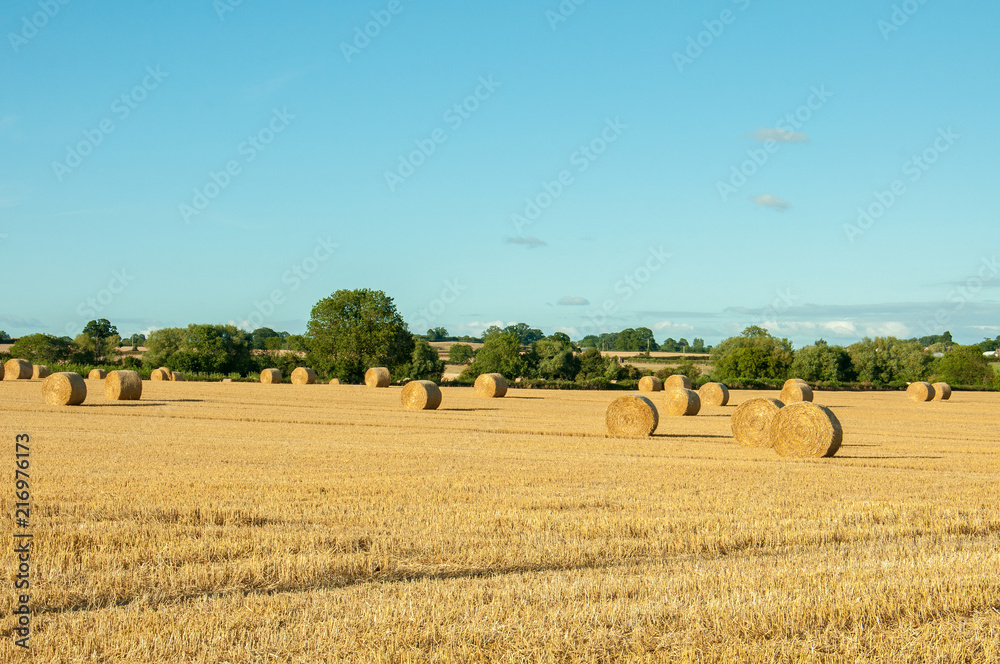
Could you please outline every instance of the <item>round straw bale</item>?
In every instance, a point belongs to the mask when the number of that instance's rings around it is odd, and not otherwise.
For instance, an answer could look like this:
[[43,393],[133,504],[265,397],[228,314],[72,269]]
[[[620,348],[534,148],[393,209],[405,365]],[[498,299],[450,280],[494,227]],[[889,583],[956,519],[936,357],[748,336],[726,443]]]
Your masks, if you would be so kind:
[[404,408],[408,410],[434,410],[441,404],[442,396],[439,386],[434,383],[426,380],[415,380],[407,383],[404,387],[401,393],[401,402]]
[[340,385],[341,383],[339,379],[335,378],[334,378],[330,380],[329,384],[332,385]]
[[157,368],[152,371],[150,376],[150,380],[155,381],[169,381],[172,373],[165,369],[161,368]]
[[89,372],[88,377],[89,380],[104,380],[107,375],[107,371],[100,369],[94,369]]
[[690,379],[685,375],[675,374],[666,378],[664,382],[664,389],[668,390],[674,388],[691,389],[692,385]]
[[496,373],[487,373],[479,375],[474,384],[474,392],[477,397],[490,398],[500,398],[504,397],[508,389],[508,383],[502,374]]
[[906,391],[911,400],[921,402],[930,401],[935,397],[935,388],[928,382],[919,381],[919,382],[911,382]]
[[627,395],[615,399],[608,407],[606,414],[606,426],[609,435],[617,437],[630,437],[634,438],[650,436],[656,429],[658,425],[658,412],[652,401],[647,397],[635,395]]
[[785,404],[789,404],[804,401],[809,402],[813,402],[813,392],[810,386],[806,383],[797,379],[790,379],[784,383],[779,399]]
[[781,456],[808,457],[833,457],[842,445],[843,432],[840,422],[829,408],[809,402],[797,402],[781,408],[771,421],[768,430],[768,438],[774,450]]
[[370,387],[383,388],[390,386],[391,378],[390,373],[388,369],[384,367],[375,367],[367,370],[365,377],[365,384]]
[[142,391],[142,380],[140,374],[134,371],[124,370],[116,370],[108,373],[105,379],[104,393],[106,398],[113,401],[136,400],[140,399]]
[[173,381],[184,381],[184,377],[183,373],[179,372],[171,372],[171,375],[170,380]]
[[698,391],[699,397],[703,406],[727,406],[730,397],[728,389],[724,384],[712,382],[710,382],[703,385]]
[[52,373],[48,366],[44,365],[33,365],[32,370],[32,379],[43,379],[47,377]]
[[5,364],[5,371],[4,380],[22,380],[31,379],[33,372],[33,367],[31,363],[23,359],[10,359]]
[[731,425],[734,437],[739,444],[745,447],[770,447],[770,441],[767,436],[768,429],[774,416],[784,407],[784,403],[776,399],[758,397],[749,399],[738,406],[733,413],[731,419]]
[[292,384],[300,385],[315,384],[316,380],[316,372],[310,368],[302,367],[298,367],[291,373],[291,380]]
[[281,371],[275,368],[263,369],[260,375],[260,382],[264,384],[276,384],[282,382],[282,376]]
[[934,392],[933,400],[949,400],[952,392],[950,385],[944,382],[937,382],[932,385]]
[[677,416],[692,416],[697,415],[700,410],[701,402],[698,393],[690,389],[676,388],[671,388],[666,391],[665,404],[665,412],[670,415]]
[[85,381],[79,374],[70,372],[57,372],[46,377],[42,386],[43,398],[47,404],[57,406],[73,406],[82,404],[86,400],[87,390]]
[[638,387],[639,391],[648,392],[655,392],[662,391],[664,387],[662,380],[655,376],[644,376],[639,380]]

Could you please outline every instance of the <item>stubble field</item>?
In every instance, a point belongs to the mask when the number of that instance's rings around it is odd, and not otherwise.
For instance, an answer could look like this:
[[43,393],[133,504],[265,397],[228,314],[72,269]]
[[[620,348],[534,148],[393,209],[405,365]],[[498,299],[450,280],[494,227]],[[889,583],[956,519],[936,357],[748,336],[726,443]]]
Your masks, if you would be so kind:
[[[620,393],[513,390],[502,400],[476,399],[469,388],[445,388],[440,411],[403,412],[397,388],[145,382],[142,402],[107,403],[99,381],[88,381],[88,404],[72,409],[43,405],[40,382],[0,382],[1,505],[8,525],[14,512],[14,436],[31,435],[32,662],[353,662],[454,661],[458,662],[761,661],[989,662],[1000,658],[1000,395],[957,392],[951,402],[913,403],[902,393],[817,393],[816,402],[832,407],[844,426],[846,443],[833,459],[786,459],[766,450],[740,448],[731,438],[729,415],[746,398],[774,393],[735,391],[730,405],[687,418],[662,417],[656,435],[646,441],[606,438],[604,408]],[[29,661],[13,644],[15,555],[6,544],[0,557],[0,661]]]

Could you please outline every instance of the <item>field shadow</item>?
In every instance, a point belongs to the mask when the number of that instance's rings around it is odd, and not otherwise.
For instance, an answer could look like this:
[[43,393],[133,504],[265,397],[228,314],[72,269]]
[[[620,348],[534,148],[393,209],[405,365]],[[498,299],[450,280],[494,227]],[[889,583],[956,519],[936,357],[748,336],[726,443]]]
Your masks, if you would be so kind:
[[165,399],[161,401],[163,401],[166,403],[180,403],[187,402],[198,403],[202,403],[206,400],[202,399]]
[[509,395],[504,397],[504,398],[509,399],[527,399],[538,400],[543,399],[543,397],[533,396],[509,396]]
[[455,412],[468,412],[491,411],[496,411],[500,409],[496,408],[441,408],[440,411]]
[[656,438],[709,438],[728,439],[732,439],[732,436],[727,435],[709,434],[669,434],[655,433],[650,436]]
[[117,408],[158,407],[165,406],[165,403],[153,402],[141,403],[131,402],[110,402],[112,403],[92,404],[81,404],[81,407],[88,408],[99,408],[112,407]]
[[835,459],[869,459],[867,460],[876,459],[942,459],[945,457],[937,456],[857,456],[835,455]]

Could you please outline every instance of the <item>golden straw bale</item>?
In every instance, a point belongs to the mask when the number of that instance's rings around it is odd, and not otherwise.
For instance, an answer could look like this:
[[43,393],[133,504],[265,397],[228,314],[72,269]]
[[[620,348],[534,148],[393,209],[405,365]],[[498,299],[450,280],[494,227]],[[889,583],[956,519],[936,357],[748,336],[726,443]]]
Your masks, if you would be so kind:
[[441,404],[442,396],[439,386],[434,383],[426,380],[415,380],[407,383],[401,392],[401,402],[404,408],[408,410],[434,410]]
[[738,406],[731,417],[731,426],[734,437],[739,444],[745,447],[769,447],[771,443],[767,436],[770,424],[775,415],[784,407],[784,403],[776,399],[757,397],[749,399]]
[[479,375],[474,384],[474,392],[477,397],[488,398],[501,398],[506,395],[508,388],[508,384],[504,376],[498,373],[487,373]]
[[944,382],[937,382],[932,385],[934,392],[933,400],[938,400],[940,401],[949,400],[952,392],[952,390],[949,384]]
[[727,386],[720,383],[710,382],[703,385],[698,391],[699,397],[703,406],[712,406],[719,407],[728,405],[730,395]]
[[48,366],[44,365],[32,365],[32,379],[43,379],[47,377],[52,373]]
[[4,379],[9,381],[12,380],[26,380],[31,378],[33,373],[33,367],[31,363],[23,359],[9,359],[4,366]]
[[58,372],[47,376],[44,381],[42,387],[43,398],[47,404],[57,406],[72,406],[81,404],[86,400],[87,390],[85,381],[79,374],[70,372]]
[[772,447],[779,455],[799,457],[833,457],[840,448],[843,440],[843,429],[838,419],[829,408],[809,402],[797,402],[781,408],[771,421],[768,430],[768,438]]
[[163,368],[157,368],[152,371],[150,377],[150,381],[170,381],[172,372]]
[[911,400],[921,402],[931,401],[935,396],[935,388],[928,382],[919,381],[910,383],[906,391]]
[[646,392],[656,392],[664,390],[664,385],[661,379],[655,376],[644,376],[639,380],[638,387],[639,391]]
[[304,367],[298,367],[291,373],[291,380],[292,384],[299,385],[315,384],[316,380],[316,374],[313,369]]
[[375,367],[367,370],[365,377],[365,384],[370,387],[385,388],[389,386],[391,381],[390,371],[384,367]]
[[784,383],[779,399],[785,404],[789,404],[804,401],[810,402],[813,401],[813,392],[810,386],[804,381],[797,379],[790,379]]
[[701,402],[698,393],[690,389],[676,388],[671,388],[666,391],[665,400],[665,412],[670,415],[675,416],[692,416],[697,415],[700,410]]
[[264,384],[274,384],[281,383],[283,378],[281,371],[275,368],[261,370],[260,378],[260,382]]
[[113,401],[136,400],[140,399],[142,392],[142,380],[140,374],[134,371],[124,370],[118,370],[109,372],[105,379],[104,393],[106,398]]
[[88,375],[88,379],[93,380],[104,380],[107,375],[107,371],[102,369],[92,369]]
[[692,388],[692,384],[690,380],[686,375],[675,374],[666,378],[664,382],[664,389],[668,390],[672,388],[690,389]]
[[652,401],[647,397],[636,395],[627,395],[616,398],[608,407],[606,413],[606,426],[609,435],[617,437],[648,437],[655,431],[658,425],[658,412]]
[[335,378],[334,378],[329,381],[330,386],[331,385],[339,385],[341,384],[339,379]]

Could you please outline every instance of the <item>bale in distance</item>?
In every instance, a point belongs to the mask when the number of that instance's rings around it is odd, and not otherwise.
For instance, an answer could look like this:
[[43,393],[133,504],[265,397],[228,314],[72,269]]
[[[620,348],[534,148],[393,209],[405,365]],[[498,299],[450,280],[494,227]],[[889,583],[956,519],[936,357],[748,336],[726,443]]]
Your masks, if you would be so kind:
[[184,377],[183,373],[179,372],[171,372],[170,381],[176,381],[180,382],[184,381]]
[[785,404],[789,404],[804,401],[809,402],[813,402],[813,392],[810,386],[804,381],[797,379],[790,379],[784,383],[780,395],[779,400]]
[[780,400],[760,397],[748,399],[738,406],[731,417],[731,426],[734,437],[741,446],[748,447],[769,447],[771,443],[768,437],[768,430],[773,419],[784,405]]
[[609,435],[616,437],[638,438],[650,436],[657,429],[659,416],[657,409],[651,400],[646,397],[637,395],[628,395],[616,398],[608,407],[606,413],[606,427]]
[[938,400],[940,401],[949,400],[952,392],[952,390],[949,384],[944,382],[937,382],[932,384],[934,391],[933,400]]
[[727,386],[720,383],[710,382],[705,384],[698,390],[698,394],[701,401],[702,405],[707,406],[719,407],[728,405],[730,395]]
[[435,383],[425,380],[415,380],[407,383],[404,387],[401,393],[401,402],[404,408],[408,410],[432,410],[437,409],[441,402],[442,396],[440,389]]
[[5,369],[3,364],[0,364],[0,381],[4,380],[5,374]]
[[297,385],[315,384],[316,380],[316,374],[313,369],[304,367],[298,367],[291,373],[291,383]]
[[667,414],[674,416],[692,416],[697,415],[700,410],[701,402],[698,393],[690,389],[676,388],[667,389],[665,400],[665,410]]
[[508,388],[508,383],[502,374],[496,373],[486,373],[478,376],[474,384],[474,392],[477,397],[488,398],[501,398],[506,395]]
[[87,395],[87,389],[85,381],[79,374],[71,372],[59,372],[48,375],[45,379],[42,386],[43,398],[47,404],[57,406],[73,406],[82,404],[85,400]]
[[645,376],[639,379],[638,387],[639,391],[648,392],[656,392],[664,390],[664,385],[661,379],[655,376]]
[[10,359],[5,364],[5,371],[4,380],[26,380],[31,378],[33,373],[33,367],[31,363],[23,359]]
[[32,379],[43,379],[48,377],[52,373],[48,366],[44,365],[32,365]]
[[157,368],[152,371],[150,375],[150,380],[155,381],[168,381],[171,379],[170,372],[162,368]]
[[906,391],[908,396],[913,400],[919,402],[924,402],[932,400],[935,396],[935,389],[930,383],[922,381],[910,383]]
[[92,369],[88,375],[88,380],[104,380],[107,375],[107,371],[102,369]]
[[116,370],[108,373],[105,379],[104,393],[106,398],[113,401],[139,400],[142,392],[142,378],[137,372],[128,370]]
[[282,376],[281,371],[275,368],[261,370],[260,378],[260,382],[264,384],[276,384],[282,382]]
[[365,383],[368,387],[385,388],[389,386],[391,382],[391,376],[389,370],[384,367],[375,367],[367,370],[365,377]]
[[840,448],[843,440],[843,429],[838,419],[829,408],[809,402],[798,402],[782,407],[771,421],[768,430],[768,438],[773,449],[781,456],[804,457],[833,457]]
[[691,390],[692,386],[691,380],[685,375],[675,374],[666,378],[664,382],[664,389],[667,390],[674,388],[685,389]]
[[340,385],[341,383],[339,379],[335,378],[334,378],[329,381],[330,386],[331,385]]

